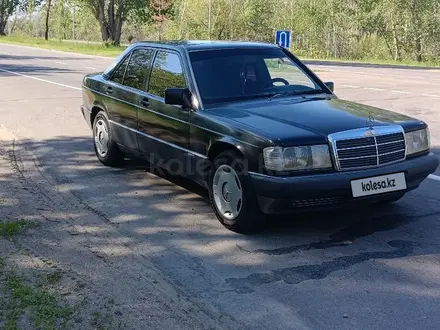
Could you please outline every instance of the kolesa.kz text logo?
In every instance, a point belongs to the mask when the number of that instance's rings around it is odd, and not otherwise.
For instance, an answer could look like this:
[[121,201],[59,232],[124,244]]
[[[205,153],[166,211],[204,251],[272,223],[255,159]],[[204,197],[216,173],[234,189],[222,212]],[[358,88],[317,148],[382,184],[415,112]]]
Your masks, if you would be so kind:
[[373,190],[378,190],[385,189],[393,187],[396,187],[395,180],[393,179],[386,179],[388,180],[384,180],[375,182],[371,181],[367,183],[362,183],[362,191],[365,192]]

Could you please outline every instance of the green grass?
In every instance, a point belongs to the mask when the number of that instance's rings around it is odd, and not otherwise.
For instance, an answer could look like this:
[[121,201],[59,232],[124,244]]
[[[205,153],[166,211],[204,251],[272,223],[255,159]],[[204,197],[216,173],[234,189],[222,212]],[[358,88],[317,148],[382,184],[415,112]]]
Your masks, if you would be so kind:
[[37,284],[38,287],[47,287],[53,285],[57,283],[61,280],[61,273],[57,271],[54,271],[43,276],[38,279]]
[[[18,36],[0,36],[0,43],[12,44],[29,46],[48,49],[64,51],[84,54],[114,57],[118,55],[123,51],[124,47],[117,47],[106,45],[99,43],[90,43],[66,41],[52,40],[46,41],[42,38],[34,38]],[[302,56],[298,54],[299,57],[304,60],[335,61],[345,63],[360,63],[369,64],[405,66],[424,67],[440,67],[440,62],[427,61],[425,62],[419,62],[411,60],[405,60],[398,62],[392,60],[380,59],[373,59],[351,60],[336,58],[311,58],[306,55]]]
[[96,43],[86,43],[52,40],[46,41],[42,38],[34,38],[14,36],[0,36],[0,43],[12,44],[19,45],[29,46],[47,49],[55,50],[78,53],[84,54],[106,56],[110,57],[114,57],[118,55],[123,51],[124,47],[117,47]]
[[57,301],[54,295],[45,290],[33,287],[24,283],[22,279],[13,271],[9,271],[6,275],[4,287],[7,297],[3,299],[2,306],[3,304],[2,312],[0,316],[0,320],[4,322],[4,330],[13,330],[18,329],[17,320],[24,315],[28,315],[32,323],[36,328],[48,330],[66,328],[70,317],[74,311],[71,308],[60,306]]
[[91,322],[95,330],[118,330],[123,328],[122,322],[120,320],[116,325],[112,314],[110,313],[102,314],[99,312],[94,312],[92,315],[92,322]]
[[16,221],[12,221],[0,222],[0,237],[6,238],[10,238],[21,233],[22,232],[27,228],[36,227],[38,224],[34,222],[23,220],[14,220]]

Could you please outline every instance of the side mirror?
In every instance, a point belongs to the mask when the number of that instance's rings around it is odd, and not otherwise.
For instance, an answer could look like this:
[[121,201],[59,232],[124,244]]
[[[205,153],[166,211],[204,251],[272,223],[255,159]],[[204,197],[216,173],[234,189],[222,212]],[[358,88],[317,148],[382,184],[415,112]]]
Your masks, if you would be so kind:
[[192,108],[191,99],[191,95],[190,91],[186,88],[167,88],[165,91],[165,104],[176,105],[181,106],[185,109],[190,109]]
[[325,84],[327,88],[331,90],[333,93],[334,91],[335,86],[334,82],[327,82],[323,83]]

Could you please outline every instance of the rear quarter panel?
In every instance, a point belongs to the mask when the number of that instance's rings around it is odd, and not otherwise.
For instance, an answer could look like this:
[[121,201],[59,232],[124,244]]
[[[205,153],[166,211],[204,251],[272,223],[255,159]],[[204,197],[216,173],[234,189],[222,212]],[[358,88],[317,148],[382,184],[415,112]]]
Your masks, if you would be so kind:
[[[88,110],[91,114],[94,109],[98,108],[107,112],[108,113],[105,99],[103,91],[105,85],[105,81],[101,74],[92,74],[94,75],[89,75],[84,78],[82,89],[83,106]],[[91,126],[92,123],[91,117],[88,121]]]

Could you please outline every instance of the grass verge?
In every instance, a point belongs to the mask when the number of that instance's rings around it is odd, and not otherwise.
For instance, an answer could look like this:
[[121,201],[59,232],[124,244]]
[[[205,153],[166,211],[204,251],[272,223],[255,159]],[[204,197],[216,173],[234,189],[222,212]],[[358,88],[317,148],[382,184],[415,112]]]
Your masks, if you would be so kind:
[[96,330],[118,330],[123,329],[123,325],[121,321],[120,321],[116,324],[114,324],[115,320],[114,322],[113,316],[110,313],[102,314],[99,312],[94,312],[92,315],[92,322],[91,322],[93,326]]
[[51,40],[45,41],[45,39],[14,36],[0,36],[0,43],[20,45],[29,46],[47,49],[63,51],[83,54],[105,56],[111,57],[115,57],[123,51],[124,47],[119,47],[109,46],[98,43],[72,42],[67,41]]
[[25,283],[23,279],[16,274],[14,270],[6,271],[4,265],[0,265],[0,274],[4,283],[1,294],[0,305],[0,325],[6,330],[12,330],[19,329],[19,324],[29,321],[37,328],[47,330],[66,328],[71,316],[74,313],[72,308],[61,306],[54,295],[45,289],[34,287]]
[[[115,57],[121,53],[124,49],[124,47],[118,47],[110,46],[99,43],[94,43],[52,40],[46,41],[41,38],[35,38],[16,36],[0,36],[0,43],[22,45],[47,49],[71,52],[83,54],[104,56],[111,57]],[[440,62],[420,62],[408,60],[397,62],[393,60],[379,59],[345,60],[347,59],[333,58],[310,58],[305,55],[304,56],[298,55],[302,60],[307,61],[337,62],[342,63],[382,65],[400,66],[419,67],[440,67]]]
[[28,228],[30,228],[38,226],[38,223],[33,222],[24,220],[17,220],[15,221],[11,221],[1,222],[0,225],[0,237],[6,238],[10,238],[14,236],[19,234]]

